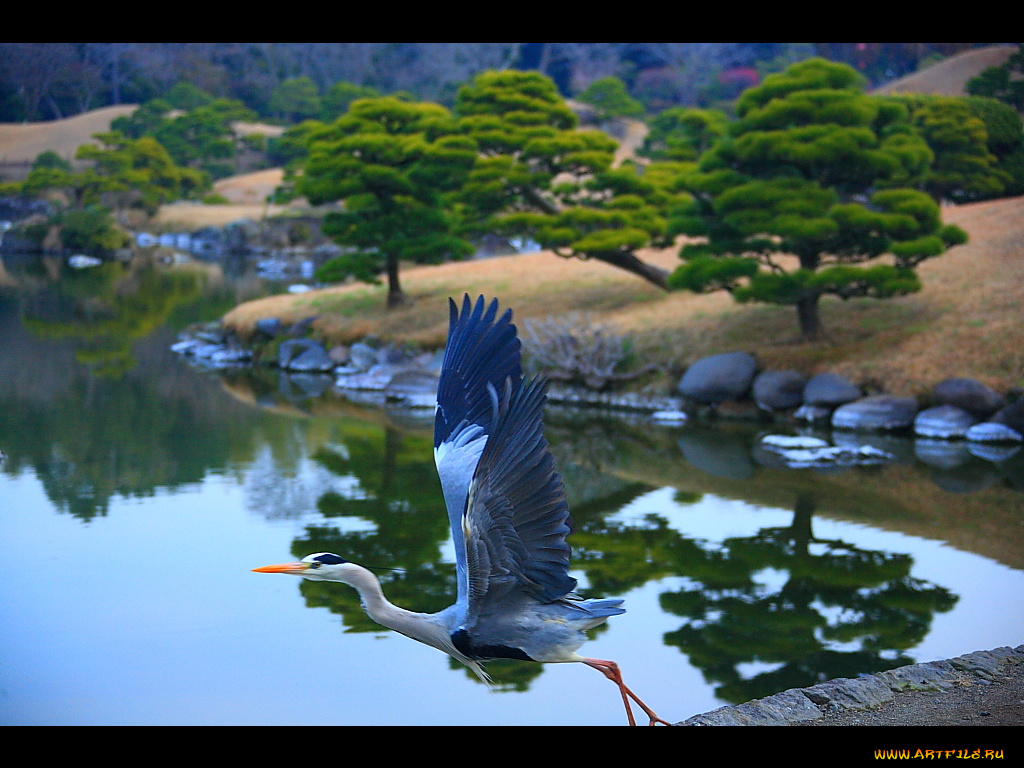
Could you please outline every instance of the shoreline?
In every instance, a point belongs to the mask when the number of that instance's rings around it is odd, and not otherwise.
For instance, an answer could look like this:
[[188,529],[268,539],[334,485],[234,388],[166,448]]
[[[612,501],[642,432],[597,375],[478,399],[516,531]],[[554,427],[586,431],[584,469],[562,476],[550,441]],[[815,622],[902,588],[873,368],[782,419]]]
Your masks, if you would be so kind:
[[853,679],[835,679],[806,688],[790,690],[735,706],[726,706],[688,718],[676,726],[940,726],[1024,725],[1024,644],[1014,648],[1006,646],[969,653],[951,659],[919,663]]

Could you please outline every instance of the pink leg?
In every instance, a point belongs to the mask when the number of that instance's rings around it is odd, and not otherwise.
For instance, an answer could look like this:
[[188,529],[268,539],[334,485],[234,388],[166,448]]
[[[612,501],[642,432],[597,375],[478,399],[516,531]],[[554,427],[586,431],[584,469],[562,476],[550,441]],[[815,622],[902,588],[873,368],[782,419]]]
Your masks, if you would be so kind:
[[646,713],[650,720],[649,725],[653,726],[658,723],[669,725],[666,721],[660,718],[624,684],[620,670],[616,662],[590,658],[584,658],[583,663],[601,672],[619,687],[629,722],[630,726],[636,725],[629,702],[630,698]]

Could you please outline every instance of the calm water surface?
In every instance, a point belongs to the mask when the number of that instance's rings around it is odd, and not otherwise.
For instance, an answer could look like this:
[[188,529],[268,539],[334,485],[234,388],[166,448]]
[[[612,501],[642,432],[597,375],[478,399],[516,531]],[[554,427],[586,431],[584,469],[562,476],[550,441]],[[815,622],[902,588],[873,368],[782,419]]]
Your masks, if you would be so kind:
[[[4,724],[482,724],[621,725],[625,720],[616,691],[601,675],[580,665],[493,664],[494,688],[488,689],[438,651],[375,628],[348,587],[252,573],[254,567],[328,549],[379,570],[390,599],[413,610],[439,610],[454,600],[454,567],[426,416],[356,405],[336,395],[304,400],[276,377],[220,376],[193,370],[169,351],[176,326],[212,310],[193,287],[150,275],[146,302],[73,280],[37,292],[0,294],[0,556],[0,720]],[[824,471],[783,469],[755,447],[759,431],[749,426],[659,428],[644,422],[550,408],[547,431],[568,489],[574,520],[574,571],[585,594],[625,597],[628,613],[595,632],[584,653],[621,662],[628,684],[669,721],[825,679],[1024,642],[1024,475],[1020,455],[989,461],[970,456],[934,458],[933,446],[887,441],[897,460],[883,467]]]

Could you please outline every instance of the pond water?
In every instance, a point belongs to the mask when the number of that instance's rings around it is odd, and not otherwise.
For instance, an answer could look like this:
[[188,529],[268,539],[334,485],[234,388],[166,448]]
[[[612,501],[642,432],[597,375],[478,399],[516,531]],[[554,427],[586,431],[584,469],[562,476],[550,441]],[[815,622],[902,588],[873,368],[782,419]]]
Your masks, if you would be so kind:
[[[413,610],[436,611],[454,600],[454,568],[444,507],[433,466],[429,414],[358,405],[336,394],[305,400],[273,374],[214,374],[193,369],[169,350],[178,327],[224,308],[194,285],[138,273],[131,289],[110,290],[101,277],[71,276],[0,295],[0,580],[0,723],[11,725],[181,724],[624,725],[621,701],[611,683],[583,665],[494,664],[491,689],[433,649],[380,629],[365,617],[347,586],[251,573],[251,568],[325,550],[377,568],[390,599]],[[586,595],[625,597],[628,612],[596,631],[584,654],[618,660],[631,687],[669,721],[798,686],[1024,641],[1024,462],[1020,455],[935,461],[929,445],[887,438],[890,464],[828,471],[784,468],[756,446],[765,426],[730,424],[660,427],[642,419],[550,407],[547,433],[566,484],[575,523],[573,571]]]

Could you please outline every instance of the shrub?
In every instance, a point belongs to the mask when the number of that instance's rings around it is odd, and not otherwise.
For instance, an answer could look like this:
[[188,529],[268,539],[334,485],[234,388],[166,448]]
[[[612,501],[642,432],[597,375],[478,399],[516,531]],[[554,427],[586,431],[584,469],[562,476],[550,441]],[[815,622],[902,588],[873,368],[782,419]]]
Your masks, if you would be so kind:
[[628,340],[605,325],[594,325],[587,316],[571,315],[524,322],[522,341],[528,364],[536,371],[543,371],[550,379],[582,384],[591,389],[603,389],[617,376],[614,371],[627,356]]
[[97,205],[87,207],[66,212],[61,218],[61,239],[65,247],[96,255],[106,254],[124,246],[128,239],[126,234],[116,227],[107,209]]

